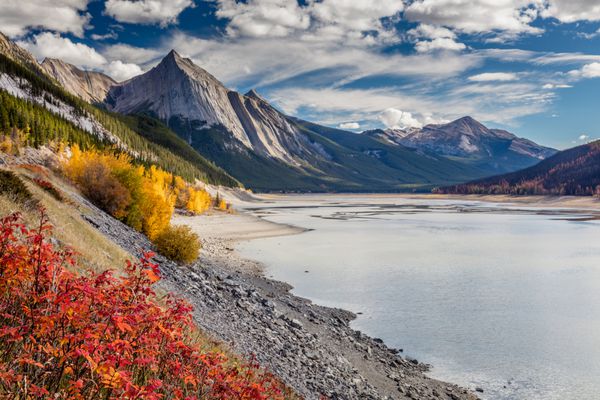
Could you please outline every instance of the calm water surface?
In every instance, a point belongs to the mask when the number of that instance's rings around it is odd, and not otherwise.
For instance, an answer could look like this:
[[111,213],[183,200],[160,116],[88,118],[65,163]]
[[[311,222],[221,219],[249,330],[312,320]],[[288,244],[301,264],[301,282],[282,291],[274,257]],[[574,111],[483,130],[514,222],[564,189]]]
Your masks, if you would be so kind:
[[355,328],[385,340],[391,346],[404,349],[406,355],[433,365],[431,376],[473,388],[477,386],[485,390],[483,397],[490,399],[600,399],[600,221],[585,220],[587,215],[558,210],[531,210],[488,203],[391,198],[311,197],[287,197],[253,211],[269,220],[313,229],[300,235],[256,240],[239,245],[243,255],[266,263],[267,275],[294,285],[294,293],[324,305],[340,307],[362,313],[353,324]]

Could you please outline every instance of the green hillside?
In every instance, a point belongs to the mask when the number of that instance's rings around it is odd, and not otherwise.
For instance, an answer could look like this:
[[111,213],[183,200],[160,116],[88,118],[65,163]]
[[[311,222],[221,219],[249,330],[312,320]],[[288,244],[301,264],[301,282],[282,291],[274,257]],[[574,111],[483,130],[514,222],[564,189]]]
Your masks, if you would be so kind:
[[[115,116],[101,109],[91,105],[68,93],[50,80],[42,77],[0,53],[0,71],[16,78],[22,87],[35,97],[44,96],[45,101],[49,103],[59,101],[73,107],[75,113],[83,115],[87,113],[95,118],[103,127],[121,140],[126,147],[137,154],[137,161],[143,163],[153,163],[168,171],[181,176],[188,180],[199,179],[210,183],[237,186],[237,181],[213,164],[195,154],[188,159],[191,153],[180,144],[176,145],[151,139],[156,137],[149,132],[147,137],[142,135]],[[6,135],[12,126],[28,131],[30,145],[39,146],[54,140],[76,143],[84,147],[92,145],[100,148],[114,146],[107,141],[102,141],[90,133],[79,128],[69,121],[39,105],[13,96],[4,90],[0,90],[1,99],[0,106],[0,126]],[[181,155],[178,150],[185,150]]]

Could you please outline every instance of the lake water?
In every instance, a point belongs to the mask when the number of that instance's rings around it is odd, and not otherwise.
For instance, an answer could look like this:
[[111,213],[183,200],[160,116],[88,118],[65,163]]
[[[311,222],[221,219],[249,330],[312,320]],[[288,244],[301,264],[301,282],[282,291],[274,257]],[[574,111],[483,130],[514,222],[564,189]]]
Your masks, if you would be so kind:
[[537,210],[478,202],[330,196],[291,196],[263,206],[253,212],[271,221],[299,226],[313,230],[299,235],[254,240],[238,246],[243,255],[265,263],[267,276],[293,284],[295,293],[320,304],[344,308],[361,314],[353,324],[355,328],[382,339],[390,346],[404,349],[404,354],[433,365],[430,376],[473,388],[482,387],[486,399],[600,399],[600,221],[587,220],[587,215],[559,210]]

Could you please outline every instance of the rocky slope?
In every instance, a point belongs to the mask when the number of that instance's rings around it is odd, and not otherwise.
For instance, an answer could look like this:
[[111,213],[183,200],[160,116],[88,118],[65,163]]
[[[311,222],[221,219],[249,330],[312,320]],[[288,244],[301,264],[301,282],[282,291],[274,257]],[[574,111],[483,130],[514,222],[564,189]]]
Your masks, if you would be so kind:
[[379,137],[389,142],[428,152],[474,163],[491,171],[503,172],[516,170],[536,163],[556,153],[556,150],[539,145],[527,139],[520,138],[509,132],[497,129],[490,129],[474,119],[467,116],[445,124],[431,124],[419,129],[412,128],[406,129],[395,129],[368,131],[366,134]]
[[[478,397],[464,388],[428,378],[424,373],[428,367],[414,360],[407,360],[400,355],[401,351],[387,347],[381,340],[372,338],[350,328],[349,323],[355,316],[350,312],[318,306],[290,294],[288,285],[265,278],[250,271],[254,268],[242,265],[253,262],[240,259],[232,252],[231,243],[217,238],[203,241],[202,256],[198,263],[185,269],[159,256],[154,260],[159,263],[163,280],[159,283],[166,290],[183,296],[193,305],[196,321],[203,330],[220,340],[230,344],[237,353],[256,356],[257,360],[305,398],[311,400],[325,398],[342,400],[357,399],[373,400],[394,399],[419,399],[474,400]],[[142,235],[97,209],[79,196],[76,201],[85,203],[90,211],[83,216],[95,227],[130,253],[139,256],[144,249],[152,248],[150,242]]]
[[29,68],[34,72],[40,75],[43,75],[43,71],[41,67],[33,55],[26,50],[19,46],[2,33],[0,31],[0,53],[6,56],[12,60],[17,62]]
[[64,88],[72,94],[77,96],[90,103],[100,103],[104,101],[109,90],[113,86],[118,83],[108,76],[99,72],[89,71],[84,71],[71,64],[58,59],[47,58],[42,62],[41,66],[46,73],[53,78]]

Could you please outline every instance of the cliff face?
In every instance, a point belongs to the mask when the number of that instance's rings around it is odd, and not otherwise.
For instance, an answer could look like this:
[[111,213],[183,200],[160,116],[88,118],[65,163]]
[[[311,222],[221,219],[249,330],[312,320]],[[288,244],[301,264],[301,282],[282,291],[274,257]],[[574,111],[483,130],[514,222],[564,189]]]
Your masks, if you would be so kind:
[[42,63],[41,66],[46,73],[52,77],[63,87],[71,93],[90,103],[100,103],[104,101],[109,90],[113,86],[118,83],[108,76],[99,72],[89,71],[84,71],[73,65],[57,59],[46,58]]
[[[107,103],[112,110],[122,113],[132,113],[142,111],[148,111],[164,121],[192,125],[202,129],[217,126],[223,127],[245,147],[262,156],[278,159],[292,165],[300,164],[302,154],[318,152],[288,119],[253,91],[244,95],[228,89],[211,74],[172,50],[156,67],[144,74],[116,86],[110,90]],[[191,136],[185,139],[193,141]]]

